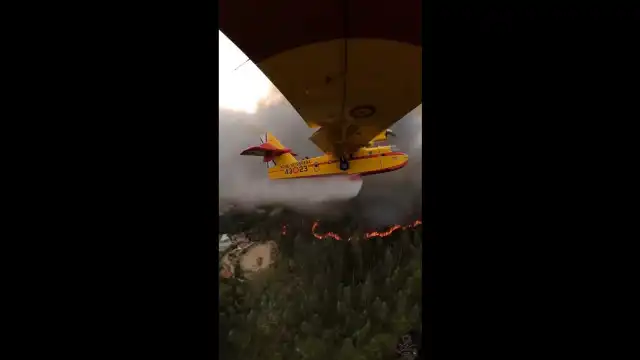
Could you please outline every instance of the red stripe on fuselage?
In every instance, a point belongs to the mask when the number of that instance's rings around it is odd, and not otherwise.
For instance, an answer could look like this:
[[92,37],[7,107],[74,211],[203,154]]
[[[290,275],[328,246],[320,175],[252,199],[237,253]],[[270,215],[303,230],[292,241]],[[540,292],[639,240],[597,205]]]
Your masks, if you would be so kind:
[[406,166],[408,162],[407,160],[399,165],[379,170],[361,173],[359,175],[363,176],[367,176],[371,175],[378,174],[395,171],[400,169]]
[[[328,174],[311,175],[298,177],[293,177],[278,179],[273,179],[276,180],[302,179],[323,177],[346,176],[354,177],[357,176],[366,176],[378,174],[395,171],[401,169],[407,165],[408,161],[407,161],[395,166],[383,169],[353,174],[338,173]],[[351,180],[356,180],[355,178]]]
[[[366,155],[349,159],[349,161],[352,161],[365,159],[378,157],[383,156],[403,156],[407,154],[400,152],[390,152],[388,153],[378,154]],[[318,161],[318,165],[321,165],[334,163],[338,163],[339,161],[338,159],[335,159],[327,161],[319,162]],[[312,166],[315,166],[315,162],[313,162],[308,165]],[[310,159],[305,159],[308,160],[312,160]]]

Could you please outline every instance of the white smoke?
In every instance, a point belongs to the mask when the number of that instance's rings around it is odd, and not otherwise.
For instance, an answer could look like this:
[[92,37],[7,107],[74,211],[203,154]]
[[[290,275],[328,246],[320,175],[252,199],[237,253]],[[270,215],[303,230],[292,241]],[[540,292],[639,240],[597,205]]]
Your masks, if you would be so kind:
[[[315,130],[310,129],[287,101],[274,88],[274,93],[261,103],[255,114],[219,109],[219,204],[223,209],[232,204],[248,210],[262,205],[273,204],[283,205],[304,210],[316,209],[320,211],[328,210],[335,212],[355,211],[363,219],[373,225],[382,226],[403,221],[421,208],[421,179],[422,123],[420,106],[391,127],[397,136],[391,143],[410,156],[408,165],[402,169],[394,172],[366,177],[360,181],[350,181],[340,177],[336,178],[305,179],[286,181],[270,181],[267,177],[266,166],[259,157],[240,156],[240,152],[247,147],[259,144],[260,135],[269,130],[284,144],[300,156],[321,156],[321,151],[308,139]],[[355,206],[335,206],[338,202],[354,199]],[[321,206],[328,203],[332,206]]]

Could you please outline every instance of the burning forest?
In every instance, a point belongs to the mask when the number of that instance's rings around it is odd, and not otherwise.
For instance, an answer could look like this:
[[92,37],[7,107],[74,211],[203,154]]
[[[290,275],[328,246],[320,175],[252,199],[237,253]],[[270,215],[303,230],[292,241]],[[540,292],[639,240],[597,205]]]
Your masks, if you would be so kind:
[[320,219],[310,214],[299,213],[293,209],[286,209],[282,207],[263,207],[252,213],[239,212],[235,214],[231,212],[219,217],[221,226],[221,233],[237,233],[242,232],[250,234],[256,234],[260,233],[274,235],[273,227],[278,227],[280,236],[290,235],[292,231],[304,233],[306,231],[316,239],[322,240],[328,238],[340,241],[345,240],[349,241],[355,238],[370,239],[376,237],[384,238],[391,236],[395,231],[415,228],[422,224],[422,220],[418,217],[414,220],[401,224],[393,224],[366,230],[357,217],[347,215],[336,219],[332,217]]
[[[398,224],[390,226],[387,230],[383,231],[370,231],[363,234],[364,239],[369,239],[375,237],[387,237],[393,234],[396,230],[403,229],[414,228],[422,224],[422,221],[418,219],[411,223],[403,226]],[[327,237],[337,240],[344,240],[341,236],[333,232],[329,232],[322,234],[317,233],[316,230],[319,225],[319,221],[314,221],[311,231],[314,237],[318,239],[323,239]],[[286,229],[286,225],[282,227]],[[351,240],[350,236],[347,240]]]
[[260,212],[229,214],[221,217],[221,229],[228,231],[243,231],[254,242],[266,244],[272,241],[277,244],[278,254],[272,265],[259,273],[245,271],[240,264],[233,270],[234,275],[220,278],[219,295],[220,358],[228,359],[302,359],[304,354],[313,354],[312,359],[376,359],[393,357],[398,339],[408,332],[421,333],[422,273],[422,219],[366,230],[356,218],[351,216],[321,218],[287,209],[262,208]]

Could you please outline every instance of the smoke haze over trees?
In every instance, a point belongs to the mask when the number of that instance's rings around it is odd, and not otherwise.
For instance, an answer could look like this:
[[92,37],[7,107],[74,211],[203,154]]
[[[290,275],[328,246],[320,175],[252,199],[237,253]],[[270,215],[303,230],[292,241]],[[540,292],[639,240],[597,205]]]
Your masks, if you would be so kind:
[[260,205],[273,203],[324,214],[328,212],[357,214],[361,221],[371,226],[384,226],[414,219],[421,209],[422,137],[422,109],[421,104],[391,128],[398,136],[389,140],[390,144],[397,145],[399,150],[410,155],[408,166],[398,171],[366,177],[361,182],[345,181],[341,179],[311,179],[288,181],[271,181],[267,179],[265,166],[260,158],[245,157],[239,155],[244,148],[259,144],[261,134],[270,131],[286,146],[291,148],[300,157],[322,155],[321,151],[308,139],[315,130],[309,128],[288,102],[275,90],[260,106],[255,114],[219,109],[219,205],[223,209],[230,204],[243,205],[247,211]]

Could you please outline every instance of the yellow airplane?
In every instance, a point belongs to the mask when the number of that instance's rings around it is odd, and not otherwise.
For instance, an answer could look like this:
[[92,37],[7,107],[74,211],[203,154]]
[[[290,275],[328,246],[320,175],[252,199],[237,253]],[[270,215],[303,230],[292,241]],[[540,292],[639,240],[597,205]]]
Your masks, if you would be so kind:
[[[357,174],[366,175],[395,170],[406,164],[407,154],[395,152],[389,147],[371,145],[387,135],[386,129],[422,103],[422,0],[405,0],[393,3],[358,0],[343,2],[316,0],[299,1],[289,0],[219,0],[219,28],[259,69],[282,94],[310,128],[319,129],[309,138],[325,155],[312,159],[296,160],[290,149],[286,148],[272,135],[268,133],[263,145],[245,150],[244,155],[261,155],[270,166],[269,177],[275,179],[301,178],[316,175]],[[251,16],[247,16],[247,9],[251,9]]]
[[385,130],[371,140],[368,147],[363,147],[351,154],[348,159],[337,158],[331,154],[327,154],[317,157],[299,160],[295,158],[296,154],[289,148],[282,145],[274,135],[268,132],[261,139],[262,145],[246,148],[240,155],[255,156],[262,156],[264,161],[267,165],[268,177],[273,180],[286,179],[294,179],[340,175],[365,176],[398,170],[406,165],[408,161],[408,155],[393,150],[391,146],[374,146],[375,142],[385,141],[389,135],[395,136],[391,130]]

